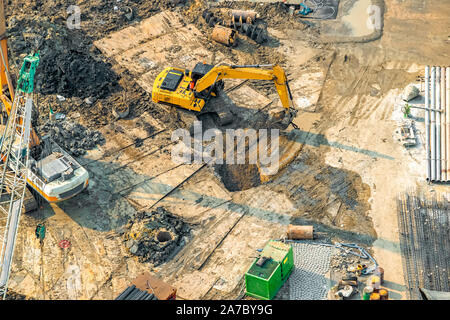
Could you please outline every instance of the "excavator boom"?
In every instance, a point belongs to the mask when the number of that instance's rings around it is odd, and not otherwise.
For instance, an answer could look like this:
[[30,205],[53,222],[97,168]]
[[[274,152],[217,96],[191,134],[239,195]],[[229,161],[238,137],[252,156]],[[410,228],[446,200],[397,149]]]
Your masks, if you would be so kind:
[[198,80],[195,87],[195,91],[201,92],[209,88],[222,79],[243,79],[266,80],[273,80],[281,101],[284,108],[289,109],[292,98],[284,70],[278,65],[246,65],[242,66],[236,65],[218,65],[213,68],[203,77]]

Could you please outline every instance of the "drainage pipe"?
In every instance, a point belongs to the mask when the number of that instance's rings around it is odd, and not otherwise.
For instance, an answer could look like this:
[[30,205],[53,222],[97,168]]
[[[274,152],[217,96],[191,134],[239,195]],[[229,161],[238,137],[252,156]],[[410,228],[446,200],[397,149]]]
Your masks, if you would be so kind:
[[[430,149],[431,155],[430,153],[431,159],[431,181],[435,181],[436,177],[436,121],[436,112],[431,110],[430,144],[431,145]],[[435,90],[436,68],[432,66],[431,71],[431,109],[435,109]]]
[[447,127],[446,134],[446,160],[447,164],[446,167],[447,175],[447,179],[449,179],[450,177],[450,67],[447,67],[446,70],[446,114],[446,129]]
[[238,32],[235,30],[228,28],[222,26],[216,25],[213,30],[212,35],[212,39],[229,47],[234,46],[237,44]]
[[447,181],[446,158],[446,142],[447,144],[446,137],[446,104],[445,93],[446,95],[445,86],[445,67],[441,67],[441,72],[440,91],[441,95],[440,99],[441,103],[441,108],[444,112],[440,114],[441,120],[441,181]]
[[425,115],[426,137],[426,150],[427,172],[427,180],[430,181],[431,179],[431,168],[430,147],[430,120],[429,99],[429,66],[425,66],[425,109],[426,107]]
[[[441,113],[437,111],[436,116],[436,179],[437,181],[441,181],[441,121],[440,123]],[[436,109],[440,109],[441,107],[440,103],[441,99],[440,94],[440,78],[441,80],[440,71],[440,67],[436,67],[436,90],[435,94],[436,102]]]

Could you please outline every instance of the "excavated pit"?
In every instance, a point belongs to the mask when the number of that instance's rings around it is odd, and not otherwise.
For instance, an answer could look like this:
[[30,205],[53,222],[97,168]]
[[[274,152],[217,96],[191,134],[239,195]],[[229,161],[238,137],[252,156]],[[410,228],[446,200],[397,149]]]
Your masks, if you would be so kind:
[[240,191],[249,189],[255,187],[259,186],[261,184],[261,180],[259,172],[257,165],[247,164],[241,164],[231,165],[224,164],[220,165],[215,165],[215,169],[216,173],[220,176],[222,182],[228,191]]
[[160,207],[153,211],[144,213],[137,219],[138,223],[134,225],[126,236],[128,239],[125,243],[131,254],[136,255],[140,262],[149,262],[157,266],[167,261],[180,249],[186,244],[191,229],[189,225],[162,207]]

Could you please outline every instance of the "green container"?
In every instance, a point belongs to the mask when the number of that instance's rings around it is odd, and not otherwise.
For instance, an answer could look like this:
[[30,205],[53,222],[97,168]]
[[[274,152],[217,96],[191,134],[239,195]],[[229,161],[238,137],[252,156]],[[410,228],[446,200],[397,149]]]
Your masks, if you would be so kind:
[[281,287],[286,281],[293,269],[293,251],[291,246],[281,242],[271,240],[266,246],[261,253],[261,257],[271,258],[262,266],[258,266],[257,262],[259,258],[255,260],[245,275],[246,290],[246,294],[259,299],[268,300],[273,299]]

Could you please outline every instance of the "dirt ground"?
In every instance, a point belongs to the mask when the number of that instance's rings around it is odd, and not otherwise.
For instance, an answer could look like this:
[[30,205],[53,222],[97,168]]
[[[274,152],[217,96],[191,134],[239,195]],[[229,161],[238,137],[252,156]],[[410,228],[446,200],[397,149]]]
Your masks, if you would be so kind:
[[[138,274],[149,270],[178,288],[179,299],[235,299],[242,294],[244,274],[268,239],[282,238],[289,223],[313,224],[322,236],[335,241],[354,242],[368,247],[385,271],[385,280],[392,299],[405,299],[403,271],[399,246],[396,207],[396,195],[410,187],[433,188],[425,183],[424,149],[409,153],[391,137],[397,125],[394,115],[394,106],[402,90],[424,72],[424,65],[448,65],[448,36],[450,8],[441,1],[342,0],[336,20],[302,20],[288,15],[288,8],[283,5],[227,2],[219,5],[224,10],[231,8],[256,9],[267,23],[270,40],[261,46],[242,36],[237,47],[228,48],[209,40],[211,30],[200,15],[207,5],[206,1],[154,1],[124,0],[120,2],[80,1],[82,25],[81,30],[68,30],[65,26],[67,15],[63,1],[30,1],[12,0],[7,8],[10,53],[14,72],[25,54],[34,48],[41,49],[42,60],[37,84],[38,124],[46,120],[49,106],[85,126],[100,131],[106,142],[78,159],[90,173],[90,184],[87,191],[68,201],[51,205],[43,203],[40,210],[22,217],[10,283],[10,291],[35,299],[114,299]],[[192,67],[198,60],[213,63],[224,61],[240,64],[280,63],[287,72],[298,110],[294,123],[300,128],[286,130],[281,147],[285,162],[278,174],[263,182],[254,167],[218,168],[198,164],[182,165],[171,162],[171,132],[178,128],[189,128],[196,118],[194,114],[169,106],[154,104],[151,100],[151,86],[157,74],[166,66]],[[150,212],[160,206],[189,225],[189,230],[166,262],[156,266],[150,262],[143,262],[130,252],[129,236],[143,212]],[[267,103],[279,100],[272,86],[250,81],[232,89],[237,82],[226,83],[227,96],[239,107],[240,124],[251,121]],[[367,5],[380,6],[382,30],[369,30],[360,20]],[[123,104],[130,106],[131,114],[127,119],[115,120],[110,108]],[[42,246],[35,237],[34,230],[38,222],[46,223],[47,235]],[[124,17],[125,7],[132,7],[133,18]],[[60,246],[62,239],[70,242],[68,249]],[[56,95],[65,96],[65,101],[59,101]]]

